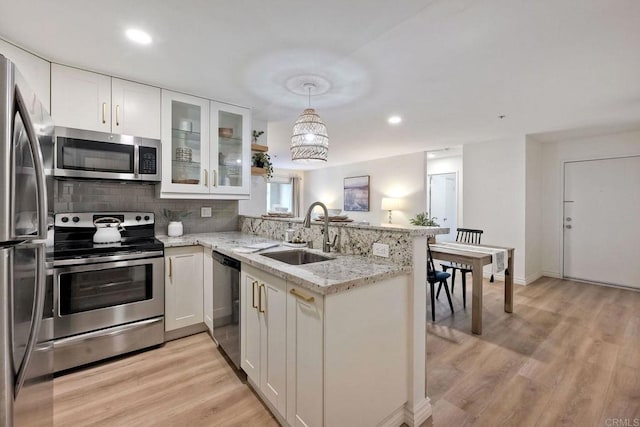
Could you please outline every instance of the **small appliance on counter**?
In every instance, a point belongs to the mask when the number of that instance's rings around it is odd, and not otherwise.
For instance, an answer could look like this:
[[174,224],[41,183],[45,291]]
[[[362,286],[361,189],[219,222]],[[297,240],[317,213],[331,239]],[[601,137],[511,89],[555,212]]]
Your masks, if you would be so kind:
[[[154,214],[133,212],[103,212],[99,213],[59,213],[55,215],[54,228],[54,247],[48,249],[48,257],[53,267],[48,271],[48,291],[53,300],[54,358],[54,370],[57,372],[113,356],[164,343],[164,244],[154,237]],[[96,236],[104,232],[104,243],[94,243]],[[96,228],[100,223],[117,224],[118,228],[110,227]],[[115,240],[109,244],[105,240]]]

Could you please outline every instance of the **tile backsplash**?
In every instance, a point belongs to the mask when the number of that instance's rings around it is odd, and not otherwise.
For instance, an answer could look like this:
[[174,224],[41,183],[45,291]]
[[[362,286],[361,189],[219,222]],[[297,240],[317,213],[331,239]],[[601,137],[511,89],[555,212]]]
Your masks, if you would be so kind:
[[[151,184],[110,182],[111,181],[57,180],[54,183],[54,209],[56,213],[70,212],[115,211],[129,211],[154,212],[156,221],[155,230],[157,235],[166,235],[169,220],[163,215],[163,209],[187,211],[192,213],[183,220],[184,233],[212,232],[217,231],[233,231],[238,229],[238,201],[232,200],[215,200],[161,199],[156,196],[156,186]],[[205,218],[200,217],[200,207],[212,207],[212,216]]]

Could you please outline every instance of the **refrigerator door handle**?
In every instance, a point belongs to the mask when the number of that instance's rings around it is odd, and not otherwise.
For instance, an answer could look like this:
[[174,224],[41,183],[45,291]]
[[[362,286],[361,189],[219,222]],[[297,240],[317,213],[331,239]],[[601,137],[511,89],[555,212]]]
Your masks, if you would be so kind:
[[[28,240],[39,239],[46,239],[47,231],[47,214],[46,179],[44,169],[44,165],[42,153],[35,129],[25,102],[18,86],[15,86],[15,95],[17,104],[17,108],[21,115],[30,145],[34,163],[37,187],[38,231],[37,235]],[[12,212],[12,218],[15,218],[15,212]],[[15,210],[14,205],[11,210]]]
[[38,244],[36,247],[37,255],[36,280],[35,299],[33,313],[31,321],[29,334],[26,345],[24,357],[17,371],[14,392],[14,397],[17,398],[26,378],[26,373],[37,342],[40,330],[44,308],[46,279],[45,274],[45,263],[44,244]]

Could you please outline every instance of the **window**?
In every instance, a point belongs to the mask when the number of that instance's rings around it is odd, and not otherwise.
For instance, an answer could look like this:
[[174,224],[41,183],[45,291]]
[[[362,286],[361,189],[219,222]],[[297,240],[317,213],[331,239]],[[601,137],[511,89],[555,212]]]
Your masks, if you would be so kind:
[[297,178],[288,178],[273,177],[267,184],[267,212],[272,212],[291,213],[295,216],[297,213],[298,185],[296,185]]

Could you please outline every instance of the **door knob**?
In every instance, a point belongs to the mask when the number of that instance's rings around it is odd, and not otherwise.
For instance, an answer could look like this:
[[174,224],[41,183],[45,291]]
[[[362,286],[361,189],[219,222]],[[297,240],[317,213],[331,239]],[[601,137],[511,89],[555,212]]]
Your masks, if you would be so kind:
[[571,217],[567,217],[566,220],[568,222],[569,222],[573,219]]
[[571,229],[573,227],[569,224],[565,226],[567,229]]

